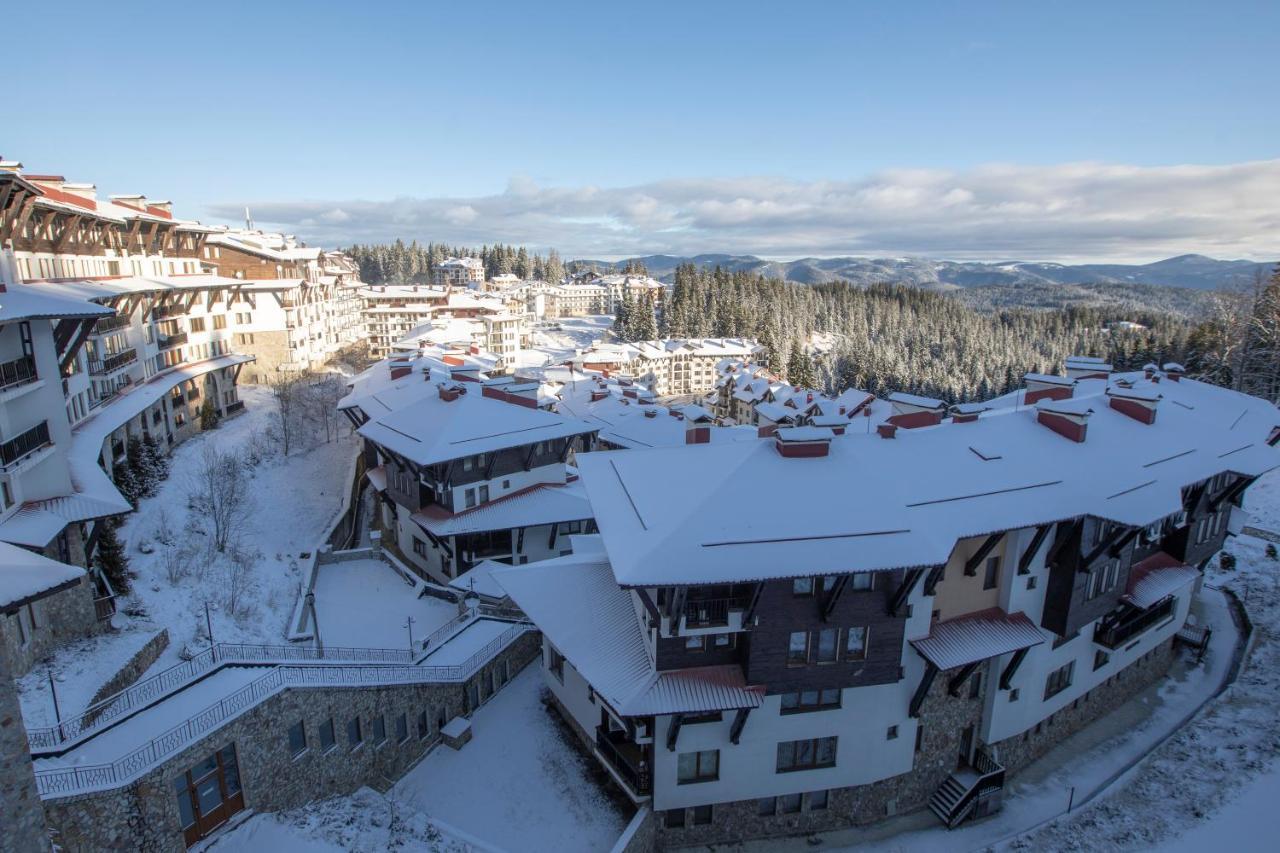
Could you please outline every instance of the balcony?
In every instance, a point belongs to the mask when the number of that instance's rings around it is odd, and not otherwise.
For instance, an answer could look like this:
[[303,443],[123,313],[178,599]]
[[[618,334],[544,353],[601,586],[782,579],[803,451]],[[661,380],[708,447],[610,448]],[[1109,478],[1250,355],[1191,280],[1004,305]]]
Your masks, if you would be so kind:
[[625,733],[616,731],[608,731],[601,725],[596,731],[597,753],[609,766],[629,790],[634,799],[648,797],[652,791],[652,777],[649,763],[646,758],[645,748],[626,739]]
[[93,375],[106,375],[129,365],[136,361],[137,355],[136,350],[131,348],[108,356],[103,359],[89,359],[89,373]]
[[682,611],[684,628],[693,629],[716,627],[727,627],[731,625],[731,614],[744,612],[750,605],[751,595],[733,595],[721,597],[692,598],[685,601]]
[[154,307],[151,315],[153,320],[159,320],[172,317],[181,316],[186,312],[182,305],[175,303]]
[[106,334],[129,326],[131,322],[131,316],[117,314],[110,317],[103,317],[96,320],[91,334],[98,335]]
[[43,421],[34,427],[10,440],[0,443],[0,466],[7,470],[42,448],[51,445],[51,441],[47,421]]
[[1123,645],[1173,615],[1177,600],[1174,596],[1169,596],[1144,611],[1130,612],[1113,619],[1109,616],[1101,621],[1095,629],[1093,640],[1097,644],[1113,650]]
[[236,413],[244,409],[245,405],[243,401],[238,400],[229,404],[224,408],[228,416]]
[[171,349],[187,343],[189,335],[185,332],[180,332],[170,335],[162,335],[158,336],[158,345],[161,350]]
[[0,391],[7,390],[14,387],[33,382],[38,379],[34,358],[30,356],[25,356],[8,362],[0,363]]

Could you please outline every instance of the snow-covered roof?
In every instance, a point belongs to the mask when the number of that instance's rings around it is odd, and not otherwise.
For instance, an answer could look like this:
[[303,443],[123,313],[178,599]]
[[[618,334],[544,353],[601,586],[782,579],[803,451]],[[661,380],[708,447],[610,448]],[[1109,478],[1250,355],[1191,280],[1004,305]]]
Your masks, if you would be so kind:
[[888,400],[893,403],[898,403],[911,406],[932,409],[945,408],[945,403],[940,400],[903,392],[895,392],[888,395]]
[[8,543],[0,542],[0,608],[16,608],[76,582],[87,573],[83,568],[59,562]]
[[595,556],[577,554],[493,572],[494,577],[558,650],[616,712],[626,716],[710,711],[760,706],[764,691],[746,687],[740,666],[701,667],[657,673],[629,592],[616,584],[608,564]]
[[482,560],[467,571],[450,580],[448,586],[463,593],[472,592],[482,596],[494,599],[503,599],[506,595],[505,589],[492,577],[492,571],[512,568],[510,564],[502,563],[492,560]]
[[1029,382],[1061,386],[1070,386],[1075,384],[1076,380],[1068,377],[1049,374],[1029,373],[1024,374],[1024,381]]
[[1198,579],[1199,572],[1164,552],[1159,552],[1132,566],[1124,599],[1138,608],[1146,609]]
[[1007,614],[998,607],[950,620],[935,623],[927,637],[911,641],[916,650],[927,660],[940,670],[948,670],[1040,644],[1045,640],[1039,628],[1022,612]]
[[590,519],[592,515],[591,507],[580,484],[574,482],[565,484],[541,484],[489,502],[471,509],[452,514],[440,511],[438,506],[433,505],[411,515],[413,521],[437,536],[444,537],[489,531],[523,528],[560,522]]
[[628,586],[742,581],[944,564],[959,539],[1088,515],[1142,527],[1181,510],[1182,488],[1227,470],[1253,477],[1280,465],[1280,454],[1264,442],[1280,421],[1280,410],[1263,400],[1192,380],[1160,384],[1165,397],[1155,424],[1143,424],[1105,404],[1105,380],[1093,379],[1078,383],[1076,404],[1094,408],[1086,440],[1077,444],[1038,422],[1035,407],[986,411],[976,422],[899,430],[893,441],[854,429],[831,440],[827,458],[783,458],[768,441],[577,455],[578,464],[618,582]]
[[357,430],[363,437],[420,465],[429,465],[473,455],[596,431],[598,426],[545,411],[483,396],[478,385],[455,400],[445,401],[434,391],[403,407],[384,415],[374,416]]
[[89,302],[82,298],[54,291],[45,285],[11,284],[0,295],[0,324],[25,320],[75,318],[90,318],[113,315],[112,309]]

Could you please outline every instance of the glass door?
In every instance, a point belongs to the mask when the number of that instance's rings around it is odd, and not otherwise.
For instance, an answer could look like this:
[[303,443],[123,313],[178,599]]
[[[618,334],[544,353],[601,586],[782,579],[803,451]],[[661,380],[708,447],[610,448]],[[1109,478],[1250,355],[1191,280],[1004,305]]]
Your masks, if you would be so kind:
[[210,755],[173,780],[177,806],[184,832],[185,843],[190,846],[206,836],[244,808],[244,802],[234,744],[230,744],[221,750]]

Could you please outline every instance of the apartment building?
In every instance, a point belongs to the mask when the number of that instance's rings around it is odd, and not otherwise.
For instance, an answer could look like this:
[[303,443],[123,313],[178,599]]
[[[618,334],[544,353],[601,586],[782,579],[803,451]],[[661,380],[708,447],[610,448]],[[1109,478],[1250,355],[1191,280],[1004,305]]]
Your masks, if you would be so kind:
[[486,380],[462,363],[451,374],[393,363],[376,365],[354,383],[352,392],[339,404],[364,440],[368,476],[380,495],[382,530],[395,532],[383,542],[396,548],[408,564],[431,580],[445,584],[485,559],[519,565],[568,552],[567,536],[592,529],[590,505],[568,467],[577,452],[592,447],[598,426],[555,414],[540,405],[537,383],[516,383],[510,376]]
[[512,313],[512,302],[503,296],[447,287],[431,287],[416,285],[377,285],[360,288],[359,294],[363,304],[364,322],[370,353],[374,358],[385,358],[396,349],[396,345],[444,328],[456,336],[461,328],[450,321],[475,321],[467,324],[468,334],[476,345],[508,358],[529,346],[529,331],[524,312]]
[[1184,627],[1204,567],[1236,523],[1243,492],[1256,477],[1280,464],[1280,414],[1267,402],[1184,378],[1177,364],[1163,370],[1117,376],[1102,368],[1071,383],[1071,397],[961,411],[930,428],[883,423],[871,434],[811,427],[785,428],[755,442],[582,454],[576,460],[601,534],[575,539],[572,555],[492,573],[495,580],[544,632],[544,676],[559,709],[625,795],[654,809],[659,847],[710,844],[847,827],[926,807],[950,828],[998,809],[1005,778],[1163,675]]
[[704,395],[716,388],[719,365],[727,360],[751,359],[763,352],[763,348],[751,339],[670,339],[629,343],[600,343],[572,359],[579,369],[626,374],[650,388],[660,396],[689,395]]
[[477,286],[485,280],[483,261],[479,258],[473,257],[463,257],[459,258],[451,257],[438,264],[433,271],[433,283],[440,287],[460,287],[464,288]]

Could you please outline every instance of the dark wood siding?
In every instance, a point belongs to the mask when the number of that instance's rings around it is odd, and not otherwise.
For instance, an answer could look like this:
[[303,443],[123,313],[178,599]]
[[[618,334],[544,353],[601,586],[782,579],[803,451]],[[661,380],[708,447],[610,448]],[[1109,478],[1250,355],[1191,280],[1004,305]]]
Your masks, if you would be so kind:
[[656,654],[656,668],[661,671],[695,667],[741,663],[745,658],[743,654],[745,632],[738,632],[727,636],[733,637],[733,646],[726,648],[716,648],[714,644],[715,635],[704,635],[706,646],[704,651],[691,651],[686,648],[687,635],[669,638],[659,637],[657,641]]
[[[1054,558],[1051,562],[1041,626],[1061,636],[1071,636],[1083,626],[1106,615],[1118,605],[1127,585],[1136,539],[1132,537],[1114,556],[1107,547],[1086,567],[1083,561],[1096,549],[1095,532],[1102,522],[1093,518],[1085,518],[1073,523],[1059,524],[1052,549]],[[1101,570],[1114,559],[1119,559],[1118,577],[1115,586],[1091,600],[1085,601],[1090,571]]]

